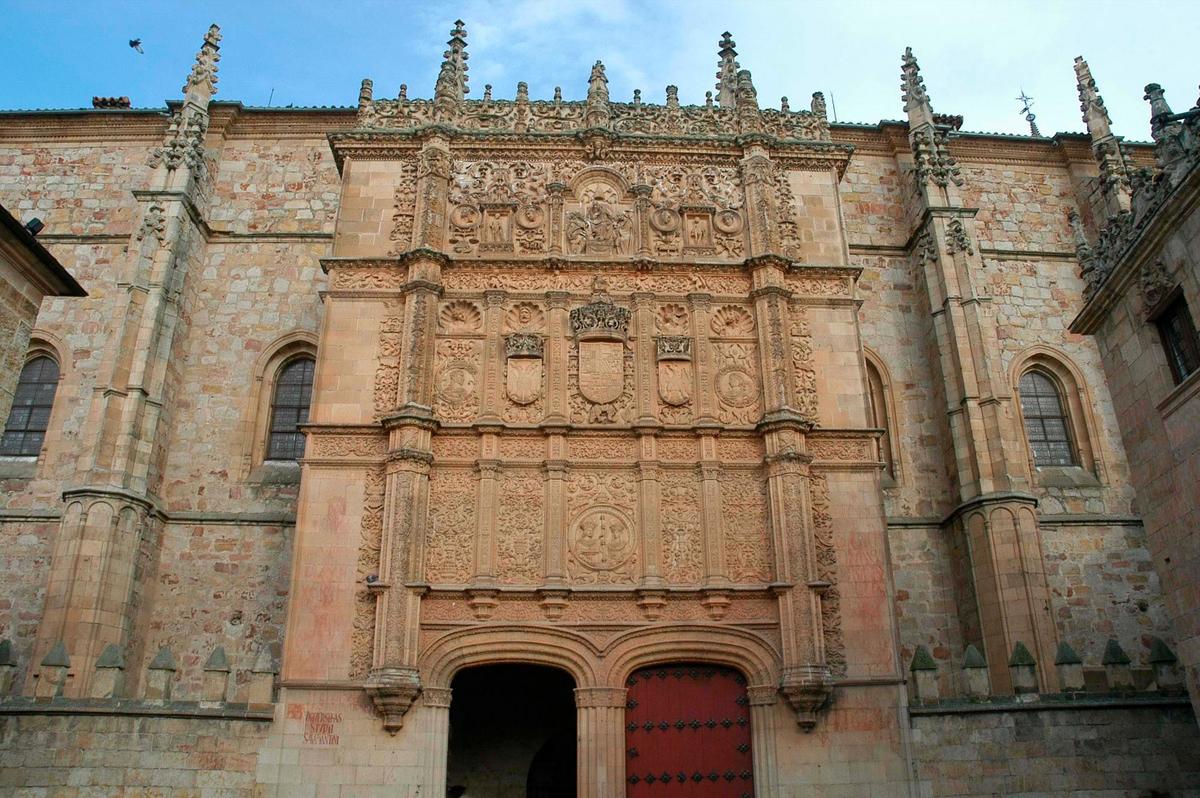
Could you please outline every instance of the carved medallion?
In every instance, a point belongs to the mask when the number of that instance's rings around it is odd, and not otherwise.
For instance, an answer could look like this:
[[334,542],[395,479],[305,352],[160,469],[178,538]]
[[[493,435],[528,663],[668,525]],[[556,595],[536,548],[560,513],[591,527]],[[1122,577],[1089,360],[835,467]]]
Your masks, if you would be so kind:
[[624,344],[619,341],[584,340],[579,342],[579,389],[584,398],[596,404],[609,404],[620,398],[624,389]]
[[593,571],[610,571],[624,564],[633,552],[634,542],[632,526],[622,512],[615,508],[607,506],[595,506],[581,513],[570,530],[569,545],[576,562]]
[[435,371],[435,412],[441,420],[459,422],[472,420],[478,409],[478,371],[480,359],[480,345],[478,341],[456,340],[444,340],[438,344]]
[[440,371],[438,379],[439,396],[449,404],[461,404],[473,395],[475,384],[475,372],[465,364],[449,364]]
[[719,371],[716,376],[716,391],[721,400],[732,407],[739,408],[747,407],[753,404],[756,398],[756,389],[754,377],[747,368],[739,365],[729,365]]

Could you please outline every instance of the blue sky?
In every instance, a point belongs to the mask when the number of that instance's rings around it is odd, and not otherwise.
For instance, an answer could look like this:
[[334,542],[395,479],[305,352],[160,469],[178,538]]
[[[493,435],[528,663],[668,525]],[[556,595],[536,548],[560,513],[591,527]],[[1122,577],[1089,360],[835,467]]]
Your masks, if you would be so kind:
[[[1177,112],[1196,103],[1200,66],[1193,38],[1200,27],[1200,2],[1029,2],[1013,0],[758,2],[649,2],[626,0],[425,3],[393,2],[112,2],[0,0],[0,109],[89,107],[92,95],[129,95],[136,107],[160,107],[179,92],[207,25],[217,21],[223,34],[218,98],[254,105],[278,105],[353,105],[361,77],[373,77],[377,96],[394,96],[401,82],[408,84],[410,97],[430,97],[449,29],[457,16],[467,21],[472,98],[491,82],[495,98],[512,98],[518,80],[528,81],[532,98],[550,98],[559,84],[566,99],[582,98],[592,62],[605,61],[612,99],[628,99],[640,87],[645,101],[662,103],[666,84],[678,84],[683,103],[700,103],[713,86],[718,35],[727,28],[734,34],[741,64],[753,72],[761,105],[776,107],[784,94],[795,108],[805,108],[812,91],[824,90],[842,121],[868,122],[901,117],[899,58],[906,44],[915,48],[936,112],[964,114],[964,129],[1020,133],[1028,130],[1014,99],[1022,88],[1033,98],[1041,132],[1083,131],[1071,63],[1080,53],[1088,59],[1119,134],[1135,140],[1148,138],[1148,110],[1142,96],[1145,83],[1160,82]],[[128,48],[128,39],[143,39],[144,56]]]

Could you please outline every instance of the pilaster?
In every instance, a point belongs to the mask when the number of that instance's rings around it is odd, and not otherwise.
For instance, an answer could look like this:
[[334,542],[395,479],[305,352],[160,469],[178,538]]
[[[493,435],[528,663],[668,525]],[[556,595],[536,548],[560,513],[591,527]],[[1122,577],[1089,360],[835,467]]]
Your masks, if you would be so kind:
[[624,746],[625,736],[624,721],[626,694],[625,688],[600,687],[587,687],[575,689],[577,712],[577,794],[583,798],[620,798],[625,795],[624,770]]

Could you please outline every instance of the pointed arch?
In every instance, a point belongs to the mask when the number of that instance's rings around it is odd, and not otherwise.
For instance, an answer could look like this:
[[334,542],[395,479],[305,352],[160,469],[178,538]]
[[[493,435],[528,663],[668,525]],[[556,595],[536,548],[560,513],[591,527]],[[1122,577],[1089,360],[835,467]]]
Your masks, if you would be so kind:
[[1046,345],[1036,345],[1021,352],[1012,362],[1009,377],[1031,473],[1038,476],[1046,468],[1080,468],[1103,480],[1104,468],[1098,448],[1092,399],[1082,372],[1065,353]]
[[897,483],[901,481],[900,453],[896,411],[892,388],[892,381],[890,373],[881,357],[865,345],[863,349],[868,401],[868,408],[873,426],[884,431],[879,440],[879,454],[884,466],[883,477]]

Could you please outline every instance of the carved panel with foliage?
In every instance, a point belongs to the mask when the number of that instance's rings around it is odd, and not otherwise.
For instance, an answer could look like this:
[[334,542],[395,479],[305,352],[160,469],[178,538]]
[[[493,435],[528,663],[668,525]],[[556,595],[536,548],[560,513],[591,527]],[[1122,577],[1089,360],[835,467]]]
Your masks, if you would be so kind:
[[477,497],[477,480],[474,471],[464,468],[443,468],[435,468],[430,474],[429,495],[429,515],[426,546],[426,578],[431,584],[446,583],[465,583],[471,578],[474,561]]
[[639,570],[639,541],[636,526],[636,488],[633,474],[624,471],[576,470],[569,474],[566,483],[568,509],[567,554],[568,572],[573,582],[580,584],[614,584],[634,582]]

